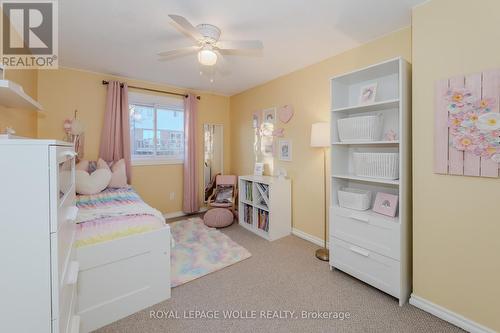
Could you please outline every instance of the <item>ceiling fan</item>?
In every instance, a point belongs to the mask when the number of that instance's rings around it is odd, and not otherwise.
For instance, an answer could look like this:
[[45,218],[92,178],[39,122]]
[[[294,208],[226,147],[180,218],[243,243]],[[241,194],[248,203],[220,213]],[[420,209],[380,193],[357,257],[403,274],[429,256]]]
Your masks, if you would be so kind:
[[174,22],[177,28],[182,32],[186,34],[195,41],[196,45],[188,47],[158,53],[162,61],[168,60],[174,57],[181,56],[196,52],[198,53],[198,60],[201,65],[206,66],[214,66],[222,57],[222,53],[231,54],[237,54],[243,52],[262,50],[263,46],[262,42],[257,40],[225,41],[219,40],[222,31],[216,26],[209,24],[200,24],[195,27],[184,17],[177,15],[168,15]]

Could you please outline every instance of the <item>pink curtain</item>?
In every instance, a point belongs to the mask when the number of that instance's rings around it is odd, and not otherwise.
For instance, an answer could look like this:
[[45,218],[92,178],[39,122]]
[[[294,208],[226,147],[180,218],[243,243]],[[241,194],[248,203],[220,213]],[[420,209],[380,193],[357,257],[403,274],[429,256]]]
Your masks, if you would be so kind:
[[115,81],[110,81],[108,85],[106,107],[104,118],[104,122],[101,135],[101,139],[99,153],[99,157],[108,162],[124,159],[126,166],[127,180],[130,185],[131,178],[131,162],[130,139],[129,111],[128,100],[128,88],[126,83],[122,83]]
[[198,177],[197,166],[198,166],[196,138],[197,118],[197,101],[196,96],[189,94],[185,101],[184,124],[185,145],[184,160],[183,192],[183,212],[188,213],[199,212],[198,183]]

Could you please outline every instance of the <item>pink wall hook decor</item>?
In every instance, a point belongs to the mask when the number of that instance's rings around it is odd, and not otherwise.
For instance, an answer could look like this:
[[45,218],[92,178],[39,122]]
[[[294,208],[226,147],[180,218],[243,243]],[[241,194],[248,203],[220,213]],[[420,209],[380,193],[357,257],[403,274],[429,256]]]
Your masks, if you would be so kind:
[[284,128],[277,128],[273,130],[272,135],[272,136],[279,137],[283,137],[284,135]]
[[280,107],[278,111],[278,116],[279,120],[283,123],[288,123],[292,118],[294,114],[294,113],[293,109],[291,105],[285,105],[281,107]]
[[499,107],[500,93],[500,69],[481,73],[455,77],[437,82],[435,94],[435,158],[434,169],[435,173],[457,175],[492,177],[499,177],[500,145],[500,111]]

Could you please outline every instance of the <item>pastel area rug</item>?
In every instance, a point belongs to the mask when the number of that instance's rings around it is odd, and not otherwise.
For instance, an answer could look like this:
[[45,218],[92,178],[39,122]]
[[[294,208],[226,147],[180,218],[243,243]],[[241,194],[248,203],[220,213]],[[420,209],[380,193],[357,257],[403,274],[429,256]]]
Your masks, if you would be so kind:
[[180,221],[170,224],[171,232],[175,242],[174,247],[171,252],[171,286],[175,287],[231,265],[250,257],[251,255],[247,250],[216,229],[207,227],[200,218],[191,218],[191,219]]

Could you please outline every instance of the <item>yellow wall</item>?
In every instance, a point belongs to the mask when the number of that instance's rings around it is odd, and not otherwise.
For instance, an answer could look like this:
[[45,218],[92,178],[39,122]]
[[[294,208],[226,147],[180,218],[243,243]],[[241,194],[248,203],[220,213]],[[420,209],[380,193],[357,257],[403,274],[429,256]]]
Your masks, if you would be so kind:
[[[44,107],[45,111],[39,115],[38,124],[38,137],[43,138],[62,138],[64,135],[62,127],[64,119],[72,117],[74,110],[78,109],[78,118],[86,125],[85,138],[85,159],[97,159],[105,105],[106,87],[101,84],[101,80],[118,80],[132,85],[149,88],[181,92],[185,91],[171,87],[97,73],[63,68],[64,69],[39,71],[38,78],[38,100]],[[182,186],[183,172],[182,165],[157,165],[153,166],[133,166],[132,184],[147,203],[163,212],[173,212],[182,210]],[[224,124],[224,156],[225,170],[229,170],[230,152],[229,97],[220,96],[206,93],[197,93],[202,96],[199,104],[198,127],[200,191],[200,201],[202,197],[203,168],[202,135],[203,122]],[[170,192],[175,192],[174,200],[170,200]]]
[[433,138],[432,134],[434,109],[434,84],[436,80],[458,75],[500,67],[500,21],[498,17],[500,2],[496,0],[434,0],[413,10],[413,130],[414,218],[413,222],[414,266],[414,294],[449,309],[483,325],[500,331],[500,240],[500,218],[498,214],[500,187],[500,179],[438,175],[433,173]]
[[[0,106],[0,134],[4,131],[6,127],[13,127],[16,131],[16,135],[27,137],[37,137],[37,111],[33,110],[6,108]],[[5,79],[10,80],[21,85],[26,93],[36,100],[37,97],[37,91],[36,87],[37,77],[37,70],[6,70],[5,75]]]
[[252,173],[254,163],[253,146],[253,133],[251,122],[253,112],[261,109],[288,104],[292,105],[296,113],[288,124],[279,123],[278,127],[285,128],[285,138],[291,138],[293,147],[293,162],[284,162],[274,159],[274,170],[280,167],[286,168],[292,180],[292,204],[293,227],[323,240],[324,206],[322,193],[323,181],[323,157],[320,149],[310,147],[310,128],[312,123],[320,121],[329,121],[330,97],[330,77],[397,56],[401,56],[409,61],[411,56],[411,29],[406,28],[318,63],[231,97],[231,127],[233,134],[231,147],[232,151],[231,168],[232,172],[240,175]]

